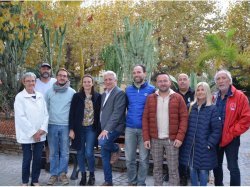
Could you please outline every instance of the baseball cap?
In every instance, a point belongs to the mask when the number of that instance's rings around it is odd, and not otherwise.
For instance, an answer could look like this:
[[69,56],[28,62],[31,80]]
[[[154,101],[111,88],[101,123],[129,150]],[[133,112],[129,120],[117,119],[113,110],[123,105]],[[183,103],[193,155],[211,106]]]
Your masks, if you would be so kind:
[[46,63],[43,63],[39,66],[41,67],[45,67],[45,66],[51,69],[51,68],[50,64]]

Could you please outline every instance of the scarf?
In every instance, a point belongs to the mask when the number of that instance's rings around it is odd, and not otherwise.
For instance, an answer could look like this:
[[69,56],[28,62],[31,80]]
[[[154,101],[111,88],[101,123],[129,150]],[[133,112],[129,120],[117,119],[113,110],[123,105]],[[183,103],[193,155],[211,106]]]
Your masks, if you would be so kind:
[[66,91],[69,87],[70,85],[70,81],[67,81],[65,85],[61,86],[57,83],[59,82],[55,82],[53,85],[53,88],[55,92],[59,92],[62,93]]

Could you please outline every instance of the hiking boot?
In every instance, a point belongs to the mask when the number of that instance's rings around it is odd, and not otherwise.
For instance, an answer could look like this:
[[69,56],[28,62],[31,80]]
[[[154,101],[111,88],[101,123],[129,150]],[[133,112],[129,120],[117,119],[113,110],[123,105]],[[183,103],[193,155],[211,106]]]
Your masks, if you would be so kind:
[[79,184],[81,186],[85,186],[86,184],[86,172],[82,172],[82,176],[81,180]]
[[48,182],[47,181],[47,185],[53,185],[58,181],[58,177],[56,176],[51,176]]
[[88,183],[89,186],[93,186],[95,183],[95,177],[94,172],[90,172],[89,176]]
[[66,173],[63,172],[62,174],[61,172],[60,179],[62,183],[62,185],[66,185],[69,184],[69,181],[67,177]]
[[112,153],[111,157],[110,164],[113,164],[118,161],[118,160],[120,156],[121,150],[118,144],[118,148],[119,148],[117,152]]

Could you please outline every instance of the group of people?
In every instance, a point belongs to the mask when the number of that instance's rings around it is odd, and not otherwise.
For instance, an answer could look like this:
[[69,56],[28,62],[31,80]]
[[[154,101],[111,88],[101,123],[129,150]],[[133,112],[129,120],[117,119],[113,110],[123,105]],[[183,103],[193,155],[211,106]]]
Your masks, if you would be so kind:
[[[232,85],[232,75],[226,70],[221,70],[216,73],[214,79],[218,89],[218,93],[212,95],[209,85],[205,82],[198,83],[194,92],[189,86],[189,78],[187,74],[181,73],[178,77],[178,91],[172,89],[170,76],[166,73],[159,73],[156,77],[156,88],[146,80],[146,68],[142,65],[135,65],[133,69],[133,84],[128,86],[124,92],[117,85],[117,78],[114,71],[106,71],[103,76],[105,89],[103,95],[94,90],[94,78],[90,75],[83,75],[80,91],[76,93],[70,86],[69,73],[65,68],[59,69],[54,80],[50,77],[51,73],[51,65],[43,63],[40,69],[40,79],[36,79],[36,75],[30,72],[24,74],[22,80],[25,89],[16,96],[14,107],[15,111],[15,121],[17,141],[22,144],[23,153],[22,174],[22,185],[28,185],[29,181],[31,160],[32,160],[31,185],[39,185],[38,179],[40,174],[42,152],[47,133],[49,152],[50,172],[51,176],[47,184],[53,185],[60,180],[63,186],[69,183],[67,175],[69,155],[70,139],[72,140],[72,148],[77,149],[77,160],[82,177],[78,185],[95,185],[95,169],[94,148],[97,141],[101,149],[101,153],[104,176],[103,186],[112,186],[112,165],[119,159],[121,148],[115,141],[125,132],[125,153],[128,181],[128,185],[135,186],[144,186],[148,172],[149,162],[149,153],[151,153],[154,165],[153,171],[154,185],[163,185],[163,161],[165,156],[169,170],[169,185],[186,185],[187,175],[190,175],[191,185],[207,185],[209,171],[214,170],[215,185],[223,185],[223,175],[222,166],[224,153],[226,154],[230,176],[230,185],[240,185],[240,172],[238,164],[238,154],[240,143],[240,135],[249,129],[250,121],[250,109],[247,97]],[[137,167],[136,155],[139,150],[139,166]],[[40,94],[39,87],[45,92]]]

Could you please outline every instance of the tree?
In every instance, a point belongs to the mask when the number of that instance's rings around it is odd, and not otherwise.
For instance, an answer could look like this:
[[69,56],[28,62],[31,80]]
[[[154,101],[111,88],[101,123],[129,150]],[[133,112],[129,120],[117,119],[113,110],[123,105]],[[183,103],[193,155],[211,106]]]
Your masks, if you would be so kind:
[[200,54],[199,58],[197,60],[197,65],[200,70],[206,70],[207,73],[213,74],[219,69],[225,68],[229,70],[239,83],[243,86],[249,85],[250,82],[248,77],[250,65],[250,53],[241,53],[239,48],[237,46],[233,41],[233,39],[236,29],[229,29],[224,35],[220,33],[215,34],[207,35],[206,39],[207,47],[204,52]]
[[[3,89],[1,90],[3,98],[3,102],[1,106],[2,110],[6,113],[6,117],[10,117],[10,113],[13,107],[14,98],[18,91],[19,91],[21,82],[19,80],[22,75],[23,71],[23,66],[25,62],[28,48],[30,47],[41,24],[41,19],[38,12],[34,13],[30,12],[23,14],[22,9],[22,2],[1,2],[0,5],[0,43],[1,48],[0,53],[0,78],[3,82]],[[26,19],[21,19],[23,15]]]

